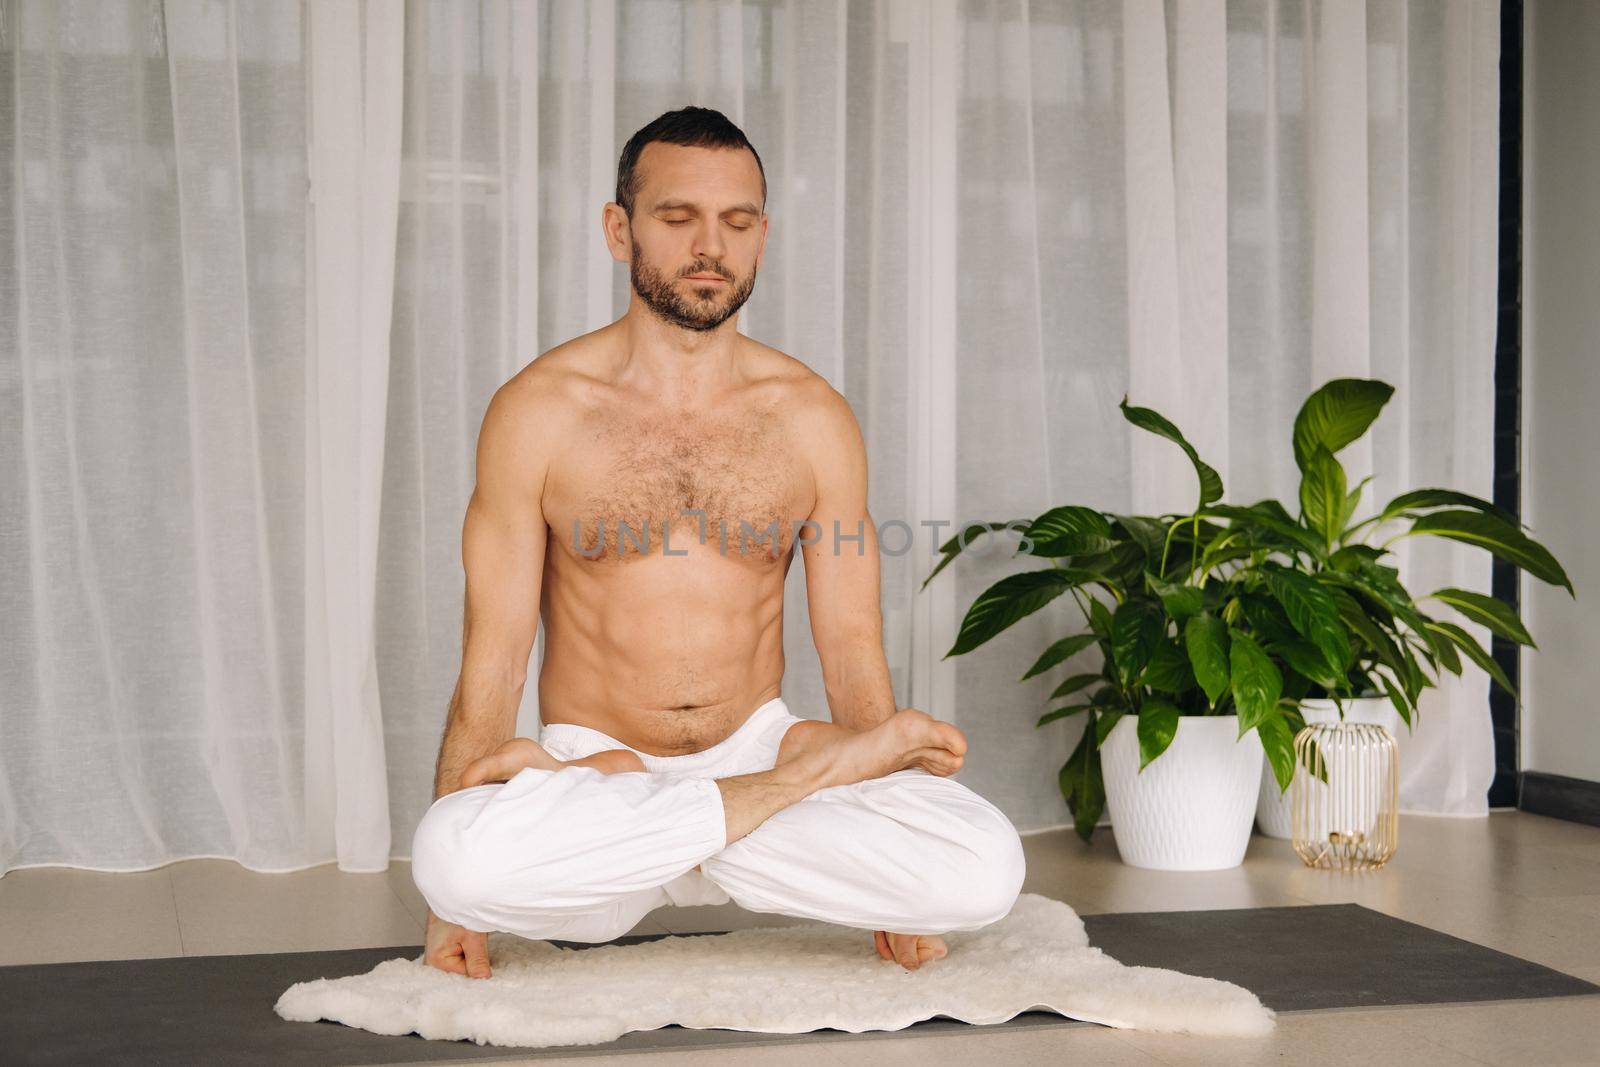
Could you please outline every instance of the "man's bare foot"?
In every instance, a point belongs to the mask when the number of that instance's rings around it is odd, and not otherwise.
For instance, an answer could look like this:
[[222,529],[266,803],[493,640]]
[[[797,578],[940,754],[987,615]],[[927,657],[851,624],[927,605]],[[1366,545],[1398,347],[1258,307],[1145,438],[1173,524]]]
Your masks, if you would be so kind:
[[876,948],[880,958],[897,962],[909,970],[915,970],[928,961],[943,958],[949,951],[942,937],[935,935],[899,934],[880,930],[874,932]]
[[[965,738],[955,726],[937,721],[914,709],[904,709],[881,726],[887,726],[899,719],[894,728],[905,732],[898,740],[878,739],[887,751],[892,751],[908,738],[933,751],[925,752],[907,762],[904,766],[921,766],[936,774],[950,774],[960,769],[965,753]],[[792,725],[781,740],[775,767],[818,751],[825,753],[833,746],[850,744],[856,733],[830,722],[803,720]],[[941,936],[892,933],[880,930],[874,932],[876,949],[880,958],[899,963],[908,970],[915,970],[928,961],[943,958],[949,950]]]
[[803,720],[792,724],[784,734],[775,761],[775,766],[780,766],[827,743],[829,739],[841,740],[852,732],[833,723],[814,720]]
[[647,770],[638,755],[627,749],[607,750],[569,761],[559,760],[532,739],[517,737],[506,742],[490,754],[468,764],[462,775],[462,789],[482,784],[507,781],[522,769],[531,768],[558,770],[570,766],[589,766],[608,774]]
[[960,771],[968,744],[963,733],[952,724],[940,721],[917,709],[903,708],[873,729],[857,733],[832,724],[809,721],[792,725],[780,745],[779,763],[794,760],[814,761],[828,785],[850,784],[884,776],[903,769],[919,767],[937,776],[947,776]]

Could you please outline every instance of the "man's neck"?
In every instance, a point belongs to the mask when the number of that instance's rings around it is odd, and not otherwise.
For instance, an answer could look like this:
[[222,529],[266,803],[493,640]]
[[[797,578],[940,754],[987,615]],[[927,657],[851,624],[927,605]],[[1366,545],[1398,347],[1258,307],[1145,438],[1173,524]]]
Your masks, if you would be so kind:
[[712,331],[693,331],[668,323],[641,307],[633,307],[616,323],[618,334],[613,380],[671,405],[698,406],[709,402],[738,381],[742,340],[735,328],[736,318],[731,318]]

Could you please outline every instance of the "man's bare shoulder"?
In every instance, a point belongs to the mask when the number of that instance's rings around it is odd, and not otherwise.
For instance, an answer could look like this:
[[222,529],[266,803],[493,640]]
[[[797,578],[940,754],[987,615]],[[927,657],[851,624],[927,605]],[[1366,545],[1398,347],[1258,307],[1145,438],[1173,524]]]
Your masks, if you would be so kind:
[[477,444],[478,485],[481,492],[519,496],[531,490],[543,501],[548,475],[569,442],[581,438],[580,427],[585,414],[597,404],[598,383],[592,372],[589,356],[580,337],[539,355],[498,388],[486,408]]
[[514,424],[524,434],[550,435],[550,440],[558,439],[562,432],[572,427],[596,402],[601,383],[594,371],[594,347],[586,335],[549,349],[528,363],[497,390],[490,407],[491,414],[499,414],[503,421]]
[[800,360],[768,346],[752,341],[751,367],[774,410],[778,411],[795,431],[809,437],[819,434],[832,438],[847,434],[855,425],[854,415],[846,399],[826,379]]

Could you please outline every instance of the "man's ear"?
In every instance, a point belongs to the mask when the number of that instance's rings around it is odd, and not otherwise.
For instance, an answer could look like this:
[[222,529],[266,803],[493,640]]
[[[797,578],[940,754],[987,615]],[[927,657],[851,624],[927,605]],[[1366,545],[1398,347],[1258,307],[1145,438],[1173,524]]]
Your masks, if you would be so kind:
[[613,201],[605,204],[602,209],[602,225],[603,233],[608,249],[617,262],[628,263],[631,257],[631,236],[629,219],[620,205]]

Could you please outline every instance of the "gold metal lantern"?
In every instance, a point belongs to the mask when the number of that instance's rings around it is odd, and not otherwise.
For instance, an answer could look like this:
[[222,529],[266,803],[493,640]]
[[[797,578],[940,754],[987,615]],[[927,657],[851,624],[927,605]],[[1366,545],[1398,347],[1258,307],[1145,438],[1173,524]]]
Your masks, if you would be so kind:
[[1354,871],[1378,869],[1395,853],[1398,842],[1398,755],[1395,737],[1382,725],[1347,721],[1309,724],[1296,735],[1294,745],[1297,770],[1292,782],[1292,841],[1294,849],[1308,866],[1320,869]]

